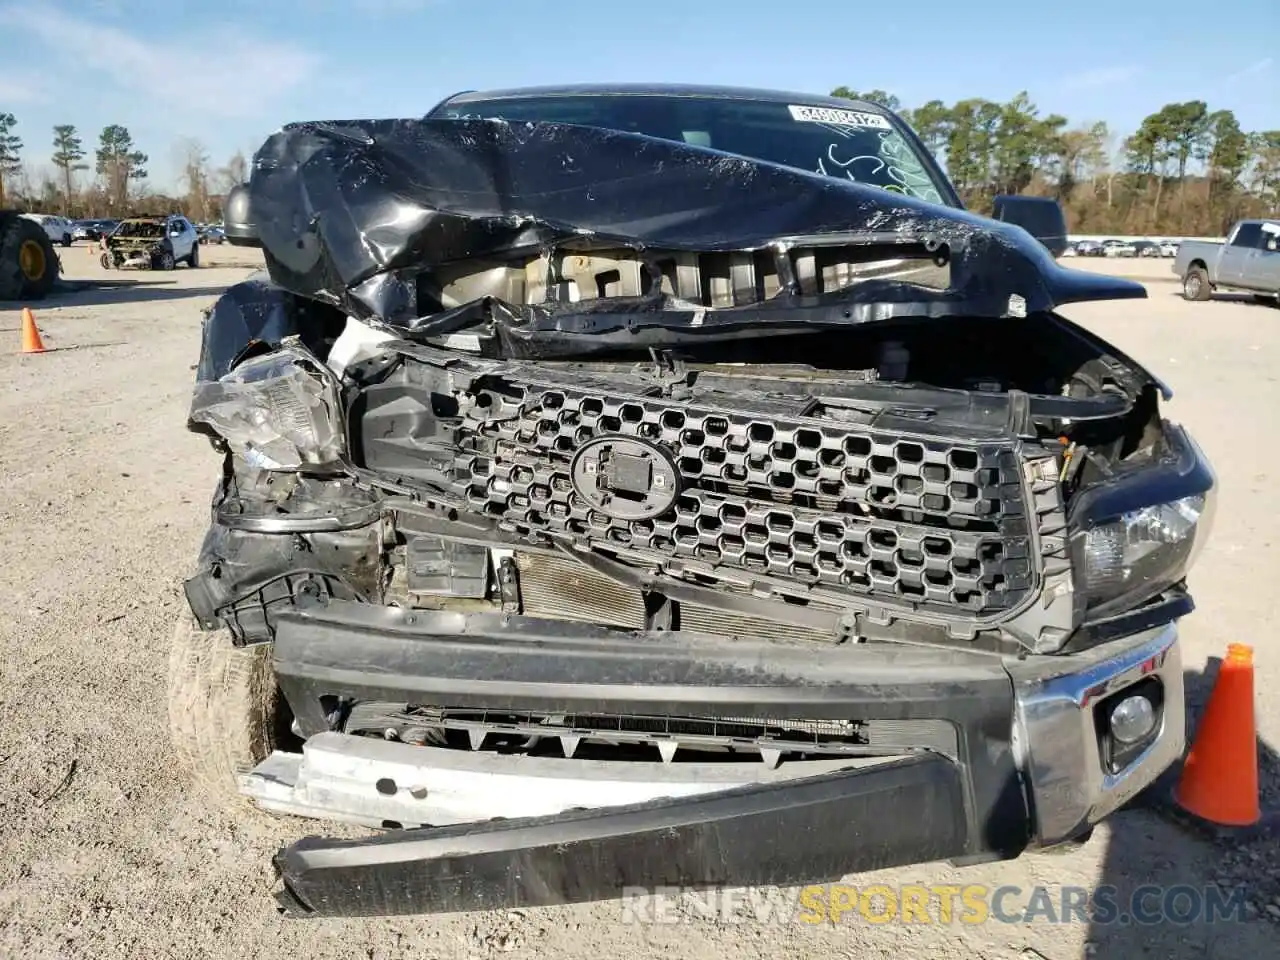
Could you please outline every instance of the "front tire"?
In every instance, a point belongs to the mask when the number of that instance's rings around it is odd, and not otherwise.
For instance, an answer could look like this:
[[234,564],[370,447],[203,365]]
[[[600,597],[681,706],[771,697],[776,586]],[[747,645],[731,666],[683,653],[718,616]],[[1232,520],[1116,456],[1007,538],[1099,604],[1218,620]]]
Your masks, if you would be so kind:
[[172,634],[169,666],[168,705],[170,736],[175,753],[198,789],[210,799],[228,804],[239,802],[238,777],[266,758],[277,743],[282,701],[275,680],[269,642],[235,648],[228,630],[203,631],[188,614],[176,621]]
[[199,268],[199,244],[194,244],[191,252],[187,260],[188,266],[193,269]]
[[73,242],[73,238],[71,234],[64,234],[62,240],[62,245],[64,248],[72,246]]
[[176,262],[172,251],[168,250],[163,250],[156,258],[155,262],[157,269],[164,271],[170,271],[175,268]]
[[1206,270],[1199,266],[1193,266],[1188,271],[1183,280],[1183,297],[1189,301],[1208,301],[1212,294],[1212,288]]

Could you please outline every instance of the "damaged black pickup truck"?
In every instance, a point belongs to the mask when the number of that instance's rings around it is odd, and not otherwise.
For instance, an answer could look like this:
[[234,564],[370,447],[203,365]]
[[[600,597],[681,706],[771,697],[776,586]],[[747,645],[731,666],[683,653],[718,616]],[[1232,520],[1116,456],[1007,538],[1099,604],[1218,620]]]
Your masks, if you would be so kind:
[[1141,285],[1060,267],[1049,249],[1062,229],[1025,230],[1039,204],[1002,199],[1003,223],[966,212],[926,149],[896,115],[872,104],[750,90],[576,87],[455,95],[422,119],[293,124],[272,136],[255,155],[250,183],[229,200],[228,238],[263,247],[268,271],[228,289],[207,315],[189,423],[223,455],[210,526],[173,640],[170,716],[176,747],[199,781],[275,811],[381,828],[363,839],[306,838],[277,854],[285,904],[302,916],[480,909],[612,897],[628,886],[820,882],[865,869],[943,859],[970,863],[1079,839],[1177,760],[1185,744],[1177,620],[1193,609],[1184,578],[1210,528],[1216,481],[1192,438],[1159,412],[1170,392],[1137,362],[1055,312],[1066,303],[1144,297]]

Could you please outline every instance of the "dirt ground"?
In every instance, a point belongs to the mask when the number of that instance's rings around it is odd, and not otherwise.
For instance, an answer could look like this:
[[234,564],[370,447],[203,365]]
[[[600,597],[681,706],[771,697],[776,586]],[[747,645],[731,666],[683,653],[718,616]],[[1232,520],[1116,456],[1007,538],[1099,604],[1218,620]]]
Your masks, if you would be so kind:
[[[270,857],[280,844],[324,828],[310,822],[210,809],[191,799],[166,742],[164,687],[169,622],[182,608],[179,589],[206,525],[217,460],[205,441],[184,431],[202,308],[250,268],[213,266],[164,274],[109,275],[114,286],[58,295],[34,307],[49,353],[20,357],[17,308],[0,310],[0,598],[0,957],[369,957],[689,957],[1012,958],[1273,956],[1280,937],[1280,860],[1273,842],[1234,850],[1192,836],[1163,817],[1142,809],[1121,812],[1075,852],[965,868],[934,864],[851,878],[851,883],[968,883],[1033,886],[1114,884],[1122,897],[1139,884],[1247,885],[1252,922],[1151,926],[1072,923],[872,924],[854,914],[837,924],[711,920],[695,916],[673,925],[626,923],[618,902],[493,914],[355,921],[288,920],[275,910]],[[1280,649],[1276,641],[1280,566],[1280,451],[1255,433],[1280,412],[1280,311],[1234,299],[1183,303],[1166,262],[1076,260],[1072,266],[1149,277],[1150,300],[1075,307],[1066,311],[1145,362],[1177,390],[1167,414],[1187,424],[1216,465],[1222,489],[1214,534],[1191,580],[1199,610],[1183,622],[1184,658],[1195,697],[1202,699],[1210,679],[1200,676],[1233,640],[1256,643],[1265,800],[1280,801],[1273,748],[1280,737]],[[104,278],[87,249],[62,251],[70,277]],[[253,261],[232,248],[207,248],[206,264]]]

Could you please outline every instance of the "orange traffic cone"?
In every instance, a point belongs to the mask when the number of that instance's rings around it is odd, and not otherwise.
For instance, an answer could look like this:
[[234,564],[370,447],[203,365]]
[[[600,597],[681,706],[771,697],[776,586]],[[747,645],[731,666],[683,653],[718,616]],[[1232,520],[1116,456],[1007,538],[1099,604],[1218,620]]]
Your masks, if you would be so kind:
[[1261,820],[1256,723],[1254,711],[1254,675],[1252,647],[1242,644],[1230,644],[1216,680],[1196,738],[1186,758],[1174,799],[1182,809],[1206,821],[1226,826],[1249,827]]
[[22,319],[21,336],[22,346],[21,353],[41,353],[46,351],[43,343],[32,312],[29,308],[23,307],[21,315]]

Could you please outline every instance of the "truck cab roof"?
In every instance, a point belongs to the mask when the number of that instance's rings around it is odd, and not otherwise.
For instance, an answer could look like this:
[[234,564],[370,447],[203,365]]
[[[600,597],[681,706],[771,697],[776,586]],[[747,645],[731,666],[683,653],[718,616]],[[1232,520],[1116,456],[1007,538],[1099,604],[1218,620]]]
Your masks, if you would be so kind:
[[696,98],[782,103],[798,103],[849,110],[853,109],[884,114],[892,112],[882,105],[862,100],[853,100],[806,93],[732,86],[673,84],[620,83],[616,84],[594,83],[582,84],[537,86],[479,91],[463,91],[448,97],[429,112],[428,117],[436,116],[442,109],[472,102],[512,99],[595,96],[610,97],[639,96],[651,97]]

